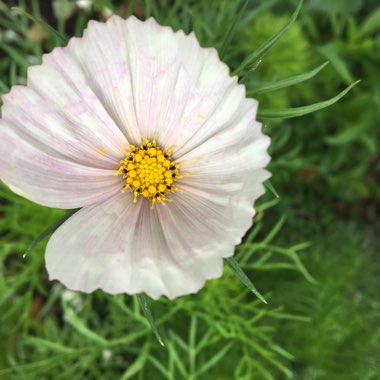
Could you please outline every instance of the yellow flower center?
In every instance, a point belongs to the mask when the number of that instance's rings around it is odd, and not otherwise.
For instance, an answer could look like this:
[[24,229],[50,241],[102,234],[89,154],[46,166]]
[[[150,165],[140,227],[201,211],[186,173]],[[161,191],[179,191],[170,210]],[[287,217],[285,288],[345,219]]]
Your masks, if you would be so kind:
[[130,152],[124,152],[125,158],[119,162],[122,164],[116,174],[122,175],[125,180],[125,185],[122,190],[123,193],[126,189],[134,193],[134,202],[136,202],[137,196],[143,196],[152,202],[152,209],[156,202],[163,204],[167,201],[171,201],[166,197],[169,193],[173,193],[180,190],[174,185],[176,180],[185,177],[179,173],[179,168],[180,164],[177,164],[171,160],[172,149],[165,151],[158,147],[155,140],[152,141],[142,138],[142,144],[138,147],[129,144]]

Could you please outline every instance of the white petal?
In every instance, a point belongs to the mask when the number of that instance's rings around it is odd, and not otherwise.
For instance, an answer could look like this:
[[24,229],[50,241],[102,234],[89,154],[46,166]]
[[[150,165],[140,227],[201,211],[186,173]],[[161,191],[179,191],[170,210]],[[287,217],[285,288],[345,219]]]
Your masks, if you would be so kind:
[[[269,173],[264,175],[261,173],[270,160],[267,150],[271,139],[261,133],[261,125],[254,120],[255,109],[247,107],[247,111],[236,119],[235,125],[220,131],[190,152],[181,157],[182,162],[181,171],[188,175],[177,183],[179,187],[185,186],[210,192],[210,194],[223,194],[227,197],[236,196],[246,184],[261,185],[262,181],[269,177]],[[257,197],[249,199],[253,203]],[[247,99],[245,104],[250,105]]]
[[223,197],[206,198],[203,194],[190,191],[173,195],[173,202],[165,206],[157,205],[153,211],[148,201],[139,198],[135,205],[126,194],[119,194],[102,204],[83,208],[62,225],[54,234],[47,245],[46,262],[51,279],[57,279],[70,289],[91,292],[98,288],[113,294],[120,293],[134,294],[144,292],[155,299],[162,295],[172,298],[185,294],[197,292],[203,285],[206,279],[221,277],[223,266],[223,258],[233,254],[235,244],[239,243],[242,237],[251,224],[254,213],[253,208],[245,202],[235,201],[231,202]]
[[103,203],[83,208],[66,221],[53,235],[48,243],[45,256],[46,264],[51,279],[57,279],[70,289],[90,292],[99,288],[111,293],[118,293],[130,288],[133,290],[137,289],[133,281],[134,272],[132,252],[134,252],[133,241],[133,236],[136,232],[141,203],[134,204],[130,194],[119,193]]
[[[84,34],[83,41],[72,43],[72,51],[85,69],[89,82],[105,108],[120,127],[124,127],[128,140],[135,144],[140,142],[141,135],[150,138],[157,137],[159,144],[166,149],[175,144],[177,157],[189,151],[212,136],[218,131],[232,125],[235,121],[235,114],[240,112],[245,95],[244,86],[237,85],[237,78],[230,78],[228,67],[219,60],[216,50],[201,48],[194,34],[186,35],[182,31],[174,32],[170,27],[161,27],[152,18],[143,22],[132,16],[126,21],[117,16],[113,16],[104,24],[92,21]],[[254,104],[255,111],[258,104]]]
[[114,176],[115,170],[99,169],[82,165],[63,159],[58,155],[39,150],[31,143],[17,134],[17,129],[13,130],[7,126],[0,124],[0,139],[2,147],[0,158],[0,169],[1,179],[17,193],[37,203],[51,207],[64,208],[77,208],[102,201],[121,191],[123,184],[121,177]]
[[[70,161],[91,166],[107,169],[114,169],[121,157],[120,149],[125,149],[128,142],[123,134],[106,112],[87,82],[81,68],[68,48],[57,48],[51,53],[44,56],[42,65],[30,67],[28,71],[28,86],[13,86],[11,92],[3,97],[4,103],[2,110],[2,123],[14,129],[21,138],[31,141],[38,149],[53,151]],[[69,45],[75,44],[74,38]]]

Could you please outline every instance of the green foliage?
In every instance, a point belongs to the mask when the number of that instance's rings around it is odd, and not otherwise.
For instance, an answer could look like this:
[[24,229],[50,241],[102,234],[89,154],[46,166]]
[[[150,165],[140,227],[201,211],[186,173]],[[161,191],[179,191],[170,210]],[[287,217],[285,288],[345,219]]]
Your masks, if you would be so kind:
[[[294,379],[308,379],[323,380],[327,378],[332,380],[349,379],[377,379],[380,372],[380,334],[375,325],[380,321],[380,305],[378,295],[380,291],[380,284],[378,280],[380,273],[380,266],[373,264],[377,251],[367,242],[378,240],[374,235],[379,232],[378,226],[371,229],[364,230],[356,224],[346,225],[339,221],[332,221],[330,216],[326,212],[321,215],[322,221],[316,231],[307,228],[304,234],[313,236],[325,234],[323,226],[333,223],[334,227],[324,239],[317,240],[310,250],[308,264],[313,270],[314,276],[319,279],[319,286],[302,283],[297,276],[287,276],[282,278],[282,287],[274,296],[273,302],[285,302],[293,312],[311,316],[312,321],[301,326],[298,322],[288,321],[280,324],[276,330],[278,342],[285,346],[297,359],[297,373]],[[299,221],[288,230],[291,235]],[[268,281],[275,280],[273,274],[269,274]]]
[[234,72],[234,74],[239,75],[244,74],[243,78],[251,73],[257,66],[263,58],[281,39],[284,35],[291,27],[295,21],[299,13],[302,6],[303,0],[300,1],[296,9],[292,15],[283,26],[262,45],[247,55],[245,59],[241,63]]
[[[154,323],[162,331],[165,348],[161,347],[154,336],[147,320],[145,304],[130,296],[108,296],[100,292],[86,295],[65,290],[61,285],[48,283],[43,263],[44,241],[39,245],[23,260],[22,255],[28,245],[48,223],[65,216],[65,211],[43,208],[19,197],[3,187],[1,195],[5,202],[0,209],[4,216],[0,228],[0,233],[9,244],[3,246],[0,252],[2,273],[0,304],[2,310],[1,341],[7,343],[6,364],[0,374],[6,378],[22,378],[27,374],[31,379],[51,376],[64,379],[101,378],[132,378],[137,372],[141,378],[149,379],[162,372],[162,378],[172,379],[209,378],[211,372],[221,379],[236,376],[248,379],[261,373],[271,379],[271,371],[277,370],[289,377],[291,373],[283,363],[288,359],[285,349],[275,346],[270,339],[273,329],[270,321],[288,319],[303,320],[305,318],[287,314],[279,307],[267,306],[263,309],[261,302],[228,270],[222,279],[209,282],[199,294],[170,301],[164,299],[149,305],[156,317]],[[297,248],[279,248],[272,242],[280,228],[278,224],[258,246],[252,244],[253,237],[261,231],[265,211],[274,204],[271,200],[260,207],[256,225],[245,242],[238,247],[238,252],[245,252],[242,263],[250,276],[259,270],[267,270],[270,250],[274,247],[280,251],[271,258],[271,265],[280,266],[280,258],[286,269],[304,268],[297,256]],[[261,259],[254,268],[244,262],[255,252]],[[232,356],[226,354],[234,351],[238,355]]]
[[338,101],[346,95],[359,81],[353,83],[336,96],[330,99],[321,102],[306,106],[302,106],[297,108],[287,108],[283,109],[263,110],[259,111],[257,116],[261,120],[270,121],[268,120],[284,119],[297,117],[301,116],[321,110],[332,105]]
[[[248,94],[256,97],[255,89],[259,88],[268,83],[272,83],[290,77],[303,74],[311,69],[310,58],[310,47],[304,36],[299,22],[295,21],[282,37],[278,44],[274,46],[262,60],[255,72],[248,77],[246,82]],[[241,49],[235,49],[236,59],[240,59],[244,56],[257,49],[266,41],[272,37],[274,31],[280,30],[290,18],[286,16],[279,16],[267,11],[248,23],[240,30],[239,41]],[[296,91],[285,88],[274,93],[256,96],[264,108],[282,108],[287,107],[291,104],[291,100],[297,98]]]
[[[380,352],[379,261],[374,257],[379,241],[379,226],[375,219],[379,209],[379,154],[378,150],[380,113],[380,62],[379,9],[376,1],[307,1],[296,21],[290,16],[299,3],[285,4],[278,1],[161,0],[128,1],[96,0],[90,9],[81,9],[71,0],[54,0],[52,15],[45,7],[47,2],[19,0],[18,11],[13,11],[0,0],[0,93],[6,93],[12,85],[25,83],[28,65],[40,63],[42,54],[61,44],[60,36],[81,35],[89,18],[104,19],[110,11],[126,16],[135,13],[141,18],[153,16],[161,23],[188,32],[194,30],[202,45],[217,47],[227,63],[246,85],[248,95],[258,97],[261,117],[268,123],[264,130],[271,135],[272,179],[266,184],[269,191],[259,203],[254,225],[236,251],[232,273],[228,268],[221,279],[211,281],[197,294],[170,301],[165,299],[153,302],[143,297],[109,296],[99,291],[89,295],[71,292],[48,280],[43,257],[46,241],[41,240],[24,259],[23,254],[34,240],[52,224],[67,217],[64,211],[44,208],[19,197],[3,186],[0,195],[0,379],[168,379],[217,380],[286,379],[377,380],[380,372]],[[263,304],[253,293],[249,278],[264,294],[269,305]],[[346,97],[340,97],[356,79],[363,80]],[[303,117],[274,123],[271,118],[303,115]],[[304,115],[309,111],[331,104],[339,98],[339,102],[312,115]]]

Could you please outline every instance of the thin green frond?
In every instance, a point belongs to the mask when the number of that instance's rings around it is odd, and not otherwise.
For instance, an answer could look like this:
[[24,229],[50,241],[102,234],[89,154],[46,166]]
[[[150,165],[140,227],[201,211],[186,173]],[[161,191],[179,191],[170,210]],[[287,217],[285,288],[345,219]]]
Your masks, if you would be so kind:
[[239,280],[253,293],[264,303],[267,304],[267,302],[264,298],[259,292],[248,277],[241,268],[236,260],[232,257],[228,258],[225,258],[224,261],[227,265],[232,271]]
[[350,85],[336,96],[328,100],[317,103],[311,105],[294,108],[281,109],[271,110],[262,110],[258,112],[258,118],[262,120],[269,120],[284,119],[298,117],[315,112],[328,107],[339,101],[342,98],[356,85],[361,81],[359,80]]
[[152,330],[158,341],[162,346],[165,346],[164,342],[160,334],[153,315],[150,308],[146,295],[141,293],[136,295],[137,298],[141,308],[152,329]]
[[256,62],[260,61],[281,38],[291,26],[295,21],[301,9],[304,0],[300,0],[299,4],[291,17],[287,23],[282,27],[278,33],[277,33],[262,45],[259,49],[255,51],[244,59],[243,61],[234,72],[233,75],[239,75],[243,74],[253,66]]
[[319,66],[315,69],[307,73],[295,76],[276,82],[265,84],[257,88],[252,91],[255,95],[274,91],[294,85],[301,83],[310,79],[317,75],[321,70],[329,64],[329,62],[326,62]]

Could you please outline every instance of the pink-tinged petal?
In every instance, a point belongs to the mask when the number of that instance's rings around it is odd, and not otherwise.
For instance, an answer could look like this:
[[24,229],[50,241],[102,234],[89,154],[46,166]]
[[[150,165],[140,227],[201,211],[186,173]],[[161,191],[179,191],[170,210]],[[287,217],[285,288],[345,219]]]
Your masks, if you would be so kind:
[[115,170],[99,169],[69,161],[52,151],[43,151],[34,145],[32,140],[28,141],[17,134],[17,129],[13,130],[7,126],[0,124],[0,139],[2,147],[0,158],[0,171],[1,179],[17,193],[37,203],[51,207],[73,209],[100,202],[119,192],[123,186],[123,181],[114,175]]
[[[132,16],[126,21],[117,16],[113,16],[104,24],[91,20],[84,33],[83,40],[74,45],[72,51],[85,69],[94,91],[113,119],[124,131],[129,141],[134,144],[140,144],[141,135],[151,139],[156,134],[164,146],[171,132],[171,125],[178,125],[177,121],[181,118],[187,99],[190,94],[187,88],[188,83],[194,82],[197,74],[197,64],[200,48],[194,37],[186,37],[181,30],[175,34],[171,28],[159,26],[152,18],[143,22]],[[186,43],[185,47],[181,46],[182,41]],[[183,67],[186,61],[187,69]]]
[[159,26],[153,18],[143,22],[132,16],[126,21],[117,16],[113,16],[104,24],[94,21],[90,22],[82,40],[72,44],[72,51],[85,69],[92,87],[105,108],[119,126],[124,128],[126,136],[131,143],[138,144],[142,135],[150,139],[157,136],[160,146],[167,149],[175,144],[179,155],[184,154],[220,130],[232,125],[245,97],[244,86],[237,86],[237,78],[230,78],[228,67],[219,60],[216,50],[201,48],[194,34],[186,35],[182,31],[174,32],[171,28]]
[[[111,294],[124,293],[133,294],[144,292],[156,299],[162,295],[172,298],[185,294],[197,292],[207,279],[220,277],[223,269],[223,258],[233,255],[234,248],[251,224],[254,211],[248,201],[236,199],[230,201],[224,197],[209,198],[200,192],[190,190],[173,196],[173,202],[164,206],[158,205],[152,210],[149,203],[143,199],[138,199],[136,205],[126,194],[119,194],[101,204],[83,208],[76,213],[54,233],[47,246],[46,263],[51,279],[57,279],[70,289],[91,292],[99,288]],[[262,187],[258,191],[262,193]]]
[[[238,117],[235,125],[221,131],[188,153],[181,157],[183,164],[180,170],[188,175],[178,182],[178,186],[187,186],[212,193],[224,193],[226,197],[236,196],[247,183],[260,184],[264,181],[261,173],[271,160],[267,152],[270,139],[261,132],[261,125],[254,120],[255,109],[249,107],[250,102],[246,100],[247,110]],[[251,198],[251,204],[258,197]],[[270,176],[266,173],[264,180]]]
[[88,292],[100,288],[112,294],[130,291],[135,292],[141,291],[134,279],[136,267],[134,261],[134,255],[145,254],[136,251],[133,245],[134,235],[139,232],[139,218],[142,202],[133,203],[133,197],[120,193],[100,204],[82,208],[65,222],[53,235],[48,243],[45,257],[47,269],[51,279],[57,279],[70,289]]
[[127,142],[126,138],[107,113],[87,82],[82,70],[70,51],[70,46],[76,42],[74,38],[66,48],[56,48],[52,53],[44,55],[42,65],[30,67],[28,71],[28,86],[13,86],[9,94],[3,96],[2,122],[16,130],[20,138],[33,139],[41,150],[48,149],[53,150],[70,160],[77,163],[107,169],[113,169],[121,157],[120,149],[125,149]]

